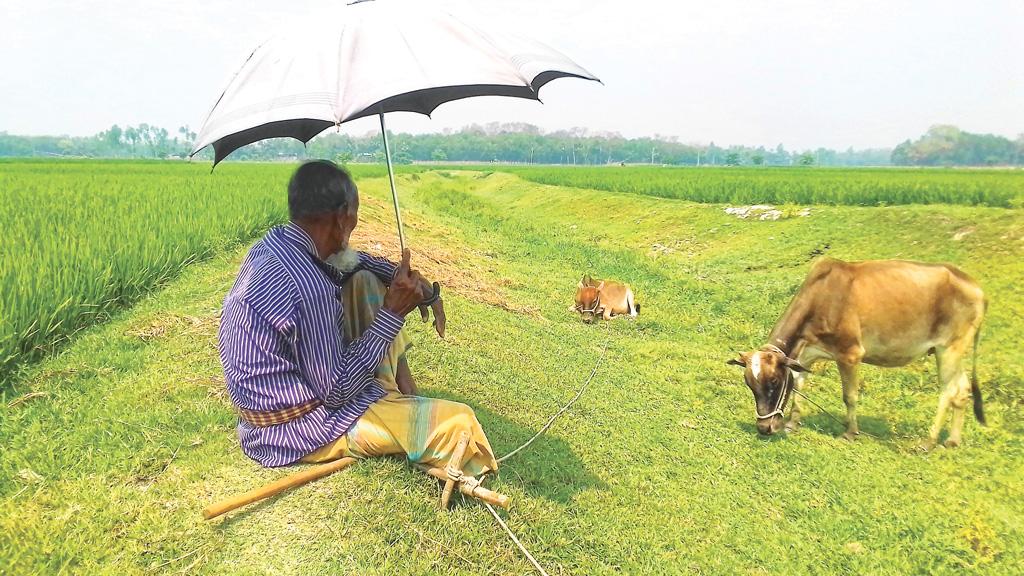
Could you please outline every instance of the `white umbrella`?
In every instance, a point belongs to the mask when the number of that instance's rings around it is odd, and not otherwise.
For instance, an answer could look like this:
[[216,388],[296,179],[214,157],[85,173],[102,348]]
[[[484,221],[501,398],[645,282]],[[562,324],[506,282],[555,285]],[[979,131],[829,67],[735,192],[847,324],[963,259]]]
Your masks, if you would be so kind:
[[560,52],[541,43],[472,24],[429,1],[365,0],[351,3],[292,34],[275,37],[256,48],[216,102],[199,133],[191,156],[210,144],[214,147],[215,165],[239,147],[270,137],[292,137],[305,143],[325,129],[361,117],[379,115],[401,246],[404,240],[384,117],[385,112],[404,111],[430,115],[441,103],[475,96],[496,95],[539,100],[538,90],[552,80],[565,76],[600,81]]

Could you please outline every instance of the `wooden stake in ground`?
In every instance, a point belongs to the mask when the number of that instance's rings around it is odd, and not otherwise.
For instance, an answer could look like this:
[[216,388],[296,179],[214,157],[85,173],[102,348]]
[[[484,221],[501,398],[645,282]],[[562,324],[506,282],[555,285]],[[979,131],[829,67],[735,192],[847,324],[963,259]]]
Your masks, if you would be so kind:
[[203,517],[208,520],[248,504],[265,499],[294,487],[300,486],[329,475],[348,467],[356,462],[355,458],[346,457],[326,464],[318,465],[280,479],[270,484],[213,504],[203,510]]
[[446,467],[448,478],[445,482],[440,501],[440,510],[447,510],[450,498],[456,481],[454,478],[461,476],[462,474],[461,468],[465,452],[468,446],[470,435],[468,431],[463,431]]

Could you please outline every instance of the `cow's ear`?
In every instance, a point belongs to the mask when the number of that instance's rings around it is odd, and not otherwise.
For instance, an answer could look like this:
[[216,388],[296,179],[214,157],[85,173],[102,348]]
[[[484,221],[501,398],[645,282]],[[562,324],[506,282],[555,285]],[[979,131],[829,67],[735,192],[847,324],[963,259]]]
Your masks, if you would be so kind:
[[743,367],[747,367],[747,356],[744,354],[738,354],[736,358],[731,359],[727,361],[727,365],[734,365]]
[[604,288],[605,284],[605,282],[603,281],[598,285],[597,289],[600,290],[601,290]]
[[810,370],[801,364],[797,361],[787,357],[785,360],[785,365],[795,372],[807,372]]

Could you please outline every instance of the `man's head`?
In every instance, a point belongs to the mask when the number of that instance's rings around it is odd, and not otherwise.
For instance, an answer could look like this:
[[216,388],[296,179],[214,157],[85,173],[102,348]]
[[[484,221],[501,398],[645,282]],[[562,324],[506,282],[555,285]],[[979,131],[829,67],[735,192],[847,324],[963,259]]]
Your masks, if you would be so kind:
[[792,372],[807,372],[806,368],[774,346],[767,346],[759,350],[739,354],[737,358],[729,360],[728,364],[744,367],[744,379],[755,397],[756,424],[759,434],[772,435],[783,427],[783,410],[793,387]]
[[332,162],[325,160],[315,160],[303,164],[295,171],[288,185],[288,203],[291,220],[304,228],[313,237],[322,258],[347,248],[350,236],[357,224],[359,203],[357,187],[348,173]]

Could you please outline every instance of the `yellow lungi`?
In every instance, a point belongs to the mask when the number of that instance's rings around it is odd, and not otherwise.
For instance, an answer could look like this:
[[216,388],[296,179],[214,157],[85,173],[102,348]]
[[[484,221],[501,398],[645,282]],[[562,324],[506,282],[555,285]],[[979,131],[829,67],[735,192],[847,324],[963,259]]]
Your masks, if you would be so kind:
[[[346,457],[366,458],[374,456],[403,455],[411,462],[442,468],[446,466],[462,432],[468,431],[471,437],[461,468],[465,473],[475,476],[498,468],[488,441],[472,409],[464,404],[445,400],[400,394],[395,377],[399,363],[411,346],[404,328],[376,370],[375,377],[387,393],[385,397],[371,405],[365,414],[342,436],[302,458],[301,462],[318,463]],[[359,271],[343,287],[344,309],[344,335],[347,342],[360,336],[370,324],[382,303],[386,288],[371,272]]]

